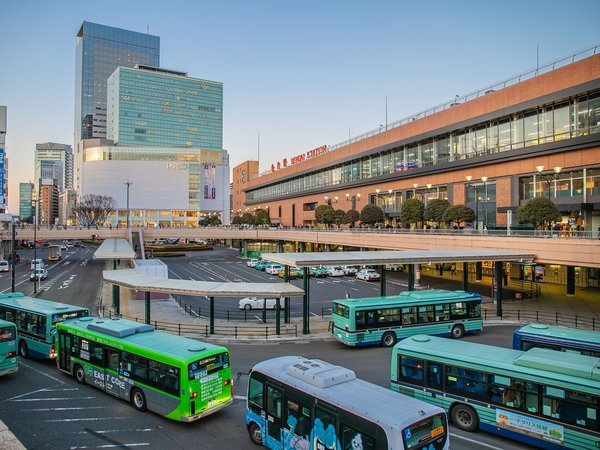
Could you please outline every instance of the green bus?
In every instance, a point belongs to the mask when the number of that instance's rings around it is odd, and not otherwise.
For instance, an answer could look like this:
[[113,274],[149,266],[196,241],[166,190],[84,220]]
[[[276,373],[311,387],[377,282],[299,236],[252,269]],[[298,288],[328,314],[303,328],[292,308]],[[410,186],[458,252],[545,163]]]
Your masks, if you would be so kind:
[[16,325],[11,322],[0,320],[0,376],[17,372],[18,368],[17,355],[17,334]]
[[523,351],[460,341],[454,341],[431,336],[417,335],[399,342],[392,351],[391,368],[391,386],[393,390],[446,409],[456,428],[467,431],[479,429],[545,449],[560,449],[597,450],[600,446],[600,358],[539,348]]
[[123,319],[106,319],[95,317],[83,317],[58,323],[57,365],[59,369],[74,376],[79,383],[88,384],[129,402],[139,411],[149,410],[173,420],[190,422],[216,412],[233,402],[233,389],[229,353],[226,348],[154,330],[153,326]]
[[401,292],[398,296],[333,300],[330,329],[334,337],[342,343],[352,346],[380,345],[391,347],[400,339],[417,334],[425,334],[458,338],[467,333],[480,333],[483,328],[481,313],[481,298],[479,294],[462,291],[433,290],[429,290]]
[[15,323],[17,328],[18,336],[18,352],[21,357],[32,357],[42,359],[52,359],[56,357],[54,338],[56,331],[56,324],[67,319],[90,315],[87,308],[25,296],[21,293],[11,293],[9,294],[0,294],[0,319]]

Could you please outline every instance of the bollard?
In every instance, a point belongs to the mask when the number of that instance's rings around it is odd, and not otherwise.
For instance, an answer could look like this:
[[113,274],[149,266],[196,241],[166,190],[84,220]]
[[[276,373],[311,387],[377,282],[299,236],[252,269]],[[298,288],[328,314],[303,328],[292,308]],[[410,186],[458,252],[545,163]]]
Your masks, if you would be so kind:
[[575,315],[575,328],[579,327],[578,326],[578,317],[579,316]]
[[208,337],[208,325],[205,325],[205,337]]
[[295,329],[295,336],[297,339],[298,335],[298,329],[297,324],[294,325]]
[[558,312],[556,312],[555,315],[556,316],[555,319],[555,323],[558,324]]
[[539,311],[540,310],[536,311],[536,322],[540,323],[539,322]]
[[158,330],[157,322],[155,319],[155,330]]
[[236,325],[234,328],[234,335],[236,340],[237,340],[238,332],[238,328]]
[[230,319],[230,312],[231,311],[227,310],[227,320],[229,323]]
[[521,309],[517,310],[518,321],[520,321],[520,310]]
[[181,336],[181,325],[182,324],[178,323],[178,335]]
[[248,321],[247,320],[247,312],[248,311],[244,310],[244,322]]

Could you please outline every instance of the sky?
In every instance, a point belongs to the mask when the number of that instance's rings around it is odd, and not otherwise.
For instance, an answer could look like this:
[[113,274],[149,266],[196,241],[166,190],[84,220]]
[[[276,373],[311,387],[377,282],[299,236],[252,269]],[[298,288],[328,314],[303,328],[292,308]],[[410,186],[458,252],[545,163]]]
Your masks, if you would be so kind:
[[75,57],[75,36],[83,20],[160,36],[161,67],[187,72],[192,77],[224,82],[223,146],[229,152],[231,168],[248,159],[256,159],[260,132],[260,168],[265,171],[273,163],[320,146],[336,144],[385,124],[386,110],[389,123],[536,67],[537,57],[541,65],[600,43],[600,0],[409,1],[357,0],[247,1],[163,1],[147,0],[59,1],[7,0],[2,6],[0,44],[0,105],[7,106],[6,152],[9,159],[9,211],[18,214],[18,183],[32,180],[35,144],[49,141],[73,145]]

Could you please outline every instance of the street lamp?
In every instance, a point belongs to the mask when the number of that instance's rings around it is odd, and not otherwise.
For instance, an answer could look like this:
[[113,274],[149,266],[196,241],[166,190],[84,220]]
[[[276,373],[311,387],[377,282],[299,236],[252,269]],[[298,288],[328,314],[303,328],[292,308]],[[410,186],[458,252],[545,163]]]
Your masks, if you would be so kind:
[[548,185],[548,198],[551,199],[551,185],[553,180],[555,181],[559,179],[559,175],[562,171],[562,167],[558,166],[553,168],[553,174],[547,173],[549,174],[542,174],[544,167],[543,165],[536,166],[536,170],[539,176],[544,178]]
[[126,208],[127,206],[127,225],[126,227],[129,231],[130,225],[130,214],[129,197],[130,187],[132,184],[132,182],[128,181],[124,183],[127,187]]
[[481,181],[483,182],[483,186],[477,186],[471,183],[473,177],[469,175],[470,176],[466,176],[467,184],[467,188],[473,188],[475,195],[475,205],[476,219],[475,223],[476,225],[475,229],[479,230],[479,191],[482,190],[485,195],[486,191],[486,184],[488,177],[481,177]]
[[338,196],[333,197],[333,198],[326,196],[324,196],[324,199],[327,205],[331,206],[333,202],[334,203],[337,203],[338,201]]
[[416,198],[416,190],[418,186],[418,183],[413,183],[413,198]]
[[33,242],[34,248],[33,266],[34,280],[34,286],[33,290],[34,294],[37,293],[37,282],[39,272],[37,271],[38,267],[37,260],[37,233],[36,235],[37,227],[37,202],[38,204],[37,193],[34,187],[32,191],[32,204],[34,208],[33,220],[34,230]]
[[347,201],[351,202],[351,209],[354,210],[356,209],[356,202],[360,201],[361,199],[361,194],[359,193],[351,195],[348,193],[345,194],[346,198],[346,202]]

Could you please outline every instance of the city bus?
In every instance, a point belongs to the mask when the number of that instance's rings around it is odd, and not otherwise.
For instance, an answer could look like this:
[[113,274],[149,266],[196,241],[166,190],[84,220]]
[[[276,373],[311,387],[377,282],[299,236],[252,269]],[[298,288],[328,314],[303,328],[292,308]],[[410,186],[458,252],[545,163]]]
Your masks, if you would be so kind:
[[56,331],[56,324],[66,319],[84,316],[88,316],[89,312],[87,308],[25,296],[21,293],[12,293],[8,294],[0,294],[0,319],[15,323],[17,328],[18,336],[18,351],[20,357],[32,357],[40,359],[52,359],[56,357],[54,338]]
[[216,412],[232,403],[233,395],[229,351],[223,347],[155,330],[149,325],[123,319],[106,319],[95,317],[83,317],[58,323],[57,365],[59,369],[75,377],[80,384],[88,384],[131,403],[137,411],[149,410],[170,419],[185,422],[191,422]]
[[48,260],[51,261],[57,261],[61,259],[62,255],[61,246],[59,245],[50,245],[48,248]]
[[483,328],[481,313],[481,298],[479,294],[462,291],[433,290],[429,290],[401,292],[398,296],[334,300],[332,306],[332,320],[330,330],[335,338],[346,345],[354,346],[381,345],[391,348],[400,339],[417,334],[427,334],[460,338],[466,333],[480,333]]
[[353,371],[324,361],[297,356],[283,356],[264,361],[255,365],[250,372],[247,396],[246,425],[252,442],[272,449],[361,449],[378,450],[423,449],[440,450],[449,448],[449,434],[446,415],[441,408],[392,392],[388,389],[358,379]]
[[568,352],[575,352],[583,355],[592,356],[600,358],[600,332],[596,331],[576,329],[565,327],[540,324],[530,324],[515,330],[513,337],[513,348],[519,350],[527,350],[533,347],[539,347]]
[[592,357],[540,348],[523,351],[423,335],[419,335],[402,340],[393,348],[391,362],[391,387],[395,391],[446,409],[455,427],[465,431],[484,430],[540,448],[556,450],[560,449],[597,450],[600,446],[600,359]]
[[0,320],[0,376],[17,372],[18,368],[17,355],[17,330],[15,324],[4,320]]

